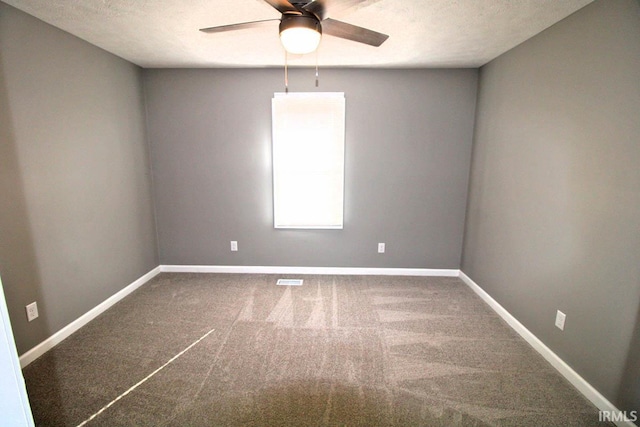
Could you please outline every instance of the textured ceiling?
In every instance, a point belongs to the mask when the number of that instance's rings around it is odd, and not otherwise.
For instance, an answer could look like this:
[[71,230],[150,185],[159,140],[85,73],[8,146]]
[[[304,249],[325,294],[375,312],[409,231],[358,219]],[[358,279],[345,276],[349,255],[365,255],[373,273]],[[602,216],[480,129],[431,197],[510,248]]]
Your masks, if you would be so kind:
[[[282,66],[284,54],[278,38],[278,22],[274,21],[271,27],[213,34],[201,33],[199,28],[256,20],[279,18],[280,14],[263,0],[4,0],[2,1],[142,67],[251,67]],[[388,34],[391,38],[377,48],[325,35],[318,50],[318,63],[323,66],[387,67],[479,67],[581,8],[593,0],[369,0],[346,10],[330,14],[333,18]],[[292,66],[315,64],[315,53],[291,59]]]

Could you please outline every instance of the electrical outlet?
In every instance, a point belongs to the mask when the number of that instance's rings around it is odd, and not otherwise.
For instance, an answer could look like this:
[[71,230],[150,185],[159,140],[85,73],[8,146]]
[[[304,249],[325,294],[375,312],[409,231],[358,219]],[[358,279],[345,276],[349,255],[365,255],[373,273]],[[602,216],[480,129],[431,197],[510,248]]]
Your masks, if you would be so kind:
[[231,241],[230,243],[230,247],[231,251],[238,251],[238,242],[236,241]]
[[378,253],[385,253],[385,243],[378,243]]
[[564,330],[566,315],[562,312],[559,310],[558,310],[556,315],[555,326],[559,328],[560,330]]
[[27,316],[27,320],[30,322],[37,318],[39,315],[38,313],[37,302],[33,302],[25,307],[26,309]]

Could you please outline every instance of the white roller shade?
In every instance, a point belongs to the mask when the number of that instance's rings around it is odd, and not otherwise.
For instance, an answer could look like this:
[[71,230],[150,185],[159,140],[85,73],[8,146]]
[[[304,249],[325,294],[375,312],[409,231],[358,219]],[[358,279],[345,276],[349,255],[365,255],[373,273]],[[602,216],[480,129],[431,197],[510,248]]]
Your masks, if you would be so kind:
[[274,228],[322,228],[339,229],[343,228],[344,174],[345,114],[345,102],[344,93],[276,93],[272,99],[274,214]]

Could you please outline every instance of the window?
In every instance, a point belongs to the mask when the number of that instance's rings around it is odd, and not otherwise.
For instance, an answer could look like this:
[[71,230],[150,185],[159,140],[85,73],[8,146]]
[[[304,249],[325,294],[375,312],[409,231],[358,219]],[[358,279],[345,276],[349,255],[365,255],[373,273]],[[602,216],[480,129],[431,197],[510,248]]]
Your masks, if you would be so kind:
[[343,229],[344,161],[345,101],[344,93],[276,93],[272,100],[274,228],[310,228]]

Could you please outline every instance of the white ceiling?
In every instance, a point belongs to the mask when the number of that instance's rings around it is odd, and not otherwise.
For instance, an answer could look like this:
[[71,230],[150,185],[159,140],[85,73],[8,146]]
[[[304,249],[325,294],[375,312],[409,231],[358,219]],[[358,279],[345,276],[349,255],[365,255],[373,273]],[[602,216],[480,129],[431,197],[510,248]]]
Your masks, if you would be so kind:
[[[278,22],[274,21],[272,27],[213,34],[201,33],[199,28],[280,17],[279,13],[263,0],[1,0],[17,8],[142,67],[251,67],[282,66],[285,55],[278,39]],[[382,46],[377,48],[325,35],[318,50],[318,62],[322,66],[386,67],[479,67],[581,8],[594,0],[369,0],[340,13],[330,14],[331,18],[372,29],[391,36]],[[291,65],[315,65],[315,53],[289,60]]]

